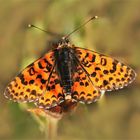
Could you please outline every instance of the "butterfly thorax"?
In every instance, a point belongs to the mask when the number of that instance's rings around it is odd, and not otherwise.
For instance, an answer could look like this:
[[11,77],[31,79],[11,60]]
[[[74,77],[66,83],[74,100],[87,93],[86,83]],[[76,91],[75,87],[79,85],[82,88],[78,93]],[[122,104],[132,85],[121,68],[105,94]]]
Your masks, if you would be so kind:
[[64,91],[65,96],[68,95],[70,95],[71,91],[71,88],[73,83],[73,79],[72,79],[74,72],[74,63],[73,54],[73,50],[68,47],[66,43],[65,45],[64,45],[61,47],[56,50],[58,51],[55,51],[55,59],[57,60],[56,63],[56,68],[59,76],[61,80],[61,84],[63,88],[63,93]]

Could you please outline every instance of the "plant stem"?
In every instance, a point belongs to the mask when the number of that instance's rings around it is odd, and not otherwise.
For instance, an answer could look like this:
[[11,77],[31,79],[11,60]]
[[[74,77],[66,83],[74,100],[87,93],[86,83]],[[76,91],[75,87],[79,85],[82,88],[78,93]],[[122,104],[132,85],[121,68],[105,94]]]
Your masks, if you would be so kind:
[[47,122],[46,126],[47,125],[46,129],[47,129],[45,132],[45,138],[48,140],[56,140],[57,138],[57,133],[58,123],[60,119],[49,116],[46,117],[46,124]]

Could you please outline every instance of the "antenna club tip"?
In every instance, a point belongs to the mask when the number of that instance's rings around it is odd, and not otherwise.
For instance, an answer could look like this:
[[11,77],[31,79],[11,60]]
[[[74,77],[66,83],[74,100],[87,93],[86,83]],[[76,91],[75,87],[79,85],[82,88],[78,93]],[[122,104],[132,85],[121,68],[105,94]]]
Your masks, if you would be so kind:
[[30,24],[28,24],[29,29],[32,25]]
[[34,25],[30,24],[28,24],[28,26],[29,28],[34,27],[36,27]]
[[96,19],[99,17],[97,16],[93,17]]
[[93,16],[91,19],[91,20],[96,19],[98,19],[98,16]]

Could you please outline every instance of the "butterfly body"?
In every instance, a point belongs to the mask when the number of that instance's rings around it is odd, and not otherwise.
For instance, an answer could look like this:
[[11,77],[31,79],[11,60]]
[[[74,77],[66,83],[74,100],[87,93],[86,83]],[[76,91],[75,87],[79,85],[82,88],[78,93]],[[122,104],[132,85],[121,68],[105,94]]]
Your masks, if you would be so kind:
[[62,38],[62,40],[57,44],[57,48],[48,52],[42,57],[37,60],[28,66],[16,77],[14,79],[7,87],[5,91],[5,95],[6,97],[18,102],[21,101],[33,102],[41,108],[46,109],[50,109],[61,104],[66,102],[68,99],[70,102],[74,102],[91,103],[97,101],[105,91],[108,91],[120,89],[132,82],[135,78],[136,74],[133,69],[126,65],[112,58],[107,56],[87,49],[83,49],[71,44],[66,38]]
[[71,92],[71,88],[73,83],[73,79],[74,69],[75,65],[73,57],[73,53],[72,49],[67,47],[68,46],[63,47],[63,45],[61,49],[60,47],[59,49],[55,51],[55,55],[56,67],[58,74],[61,80],[60,79],[61,83],[62,87],[63,85],[63,91],[65,95],[70,94]]

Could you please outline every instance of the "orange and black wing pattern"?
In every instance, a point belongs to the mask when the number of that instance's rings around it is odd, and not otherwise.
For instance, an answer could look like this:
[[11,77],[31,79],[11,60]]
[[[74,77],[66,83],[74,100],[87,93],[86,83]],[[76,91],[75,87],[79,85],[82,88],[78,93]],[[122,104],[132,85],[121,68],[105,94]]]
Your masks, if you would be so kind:
[[101,90],[108,91],[120,89],[126,86],[134,80],[136,76],[136,74],[133,69],[126,65],[118,61],[117,60],[99,53],[85,49],[80,48],[76,47],[73,47],[77,58],[79,62],[85,70],[89,76],[95,87],[96,87]]
[[36,102],[37,106],[39,106],[41,108],[45,109],[49,109],[58,105],[64,101],[63,87],[62,87],[60,79],[56,70],[57,69],[53,69],[53,70],[49,78],[49,81],[47,85],[46,84],[46,89],[43,93],[38,100],[37,104]]
[[[65,67],[65,65],[61,65],[61,67],[57,67],[58,60],[56,59],[56,55],[54,50],[47,53],[45,55],[28,66],[16,77],[14,79],[7,87],[5,91],[5,96],[8,98],[18,102],[34,102],[39,107],[45,109],[49,109],[54,107],[58,105],[66,100],[77,101],[84,103],[89,103],[94,102],[99,99],[102,94],[106,91],[116,90],[122,88],[130,83],[135,79],[136,75],[133,69],[126,65],[112,58],[96,52],[85,49],[79,48],[74,46],[66,49],[70,56],[66,60],[67,55],[65,55],[61,64],[64,63],[63,61],[67,60],[68,63],[74,65],[67,65],[69,67]],[[70,80],[73,83],[70,85],[62,85],[65,79],[65,83],[66,81]],[[60,72],[60,70],[64,66],[63,70],[67,73]],[[70,96],[65,97],[67,93]],[[65,88],[68,86],[69,90]],[[65,94],[64,92],[67,91],[68,92]],[[64,78],[69,77],[69,79]],[[70,94],[68,91],[71,91]],[[62,53],[66,54],[65,52]],[[59,49],[56,50],[59,51]]]
[[82,103],[86,103],[88,104],[96,101],[100,98],[101,94],[101,92],[94,84],[91,80],[90,77],[89,77],[84,69],[80,64],[78,64],[76,69],[76,73],[75,71],[73,78],[74,82],[72,88],[72,99],[73,99]]
[[62,100],[62,87],[60,86],[60,82],[57,74],[55,70],[55,66],[54,53],[55,52],[51,51],[49,52],[39,59],[25,68],[20,74],[15,77],[13,81],[11,81],[9,85],[7,87],[4,94],[8,98],[18,102],[32,102],[36,103],[39,107],[48,108],[49,108],[56,105],[56,104]]

